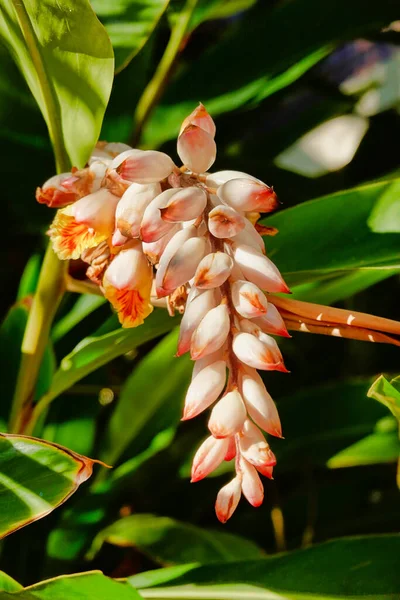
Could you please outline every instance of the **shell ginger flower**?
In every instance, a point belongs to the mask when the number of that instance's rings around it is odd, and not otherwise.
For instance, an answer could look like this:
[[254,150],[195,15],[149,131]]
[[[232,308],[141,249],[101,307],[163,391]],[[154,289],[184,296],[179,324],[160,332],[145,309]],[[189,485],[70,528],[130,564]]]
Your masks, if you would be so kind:
[[163,152],[133,149],[121,144],[99,144],[85,169],[54,177],[37,190],[38,201],[60,207],[48,232],[59,259],[81,259],[89,264],[87,275],[111,303],[124,327],[139,326],[152,310],[151,289],[159,302],[163,298],[171,314],[177,309],[183,313],[176,356],[189,352],[193,362],[193,373],[183,409],[183,421],[193,418],[209,409],[208,435],[193,458],[192,482],[200,481],[225,461],[232,461],[235,473],[231,481],[218,492],[216,503],[216,515],[224,523],[232,516],[242,495],[255,507],[263,502],[264,490],[261,476],[271,478],[276,461],[266,436],[282,437],[282,429],[277,409],[258,371],[287,371],[275,337],[289,337],[288,329],[399,344],[392,334],[400,335],[400,323],[367,315],[295,301],[275,294],[289,294],[290,290],[277,267],[266,254],[263,235],[277,233],[256,223],[260,213],[272,212],[279,205],[274,189],[248,174],[235,171],[208,172],[216,158],[215,124],[201,103],[184,121],[178,139],[178,154],[183,164],[180,168]]

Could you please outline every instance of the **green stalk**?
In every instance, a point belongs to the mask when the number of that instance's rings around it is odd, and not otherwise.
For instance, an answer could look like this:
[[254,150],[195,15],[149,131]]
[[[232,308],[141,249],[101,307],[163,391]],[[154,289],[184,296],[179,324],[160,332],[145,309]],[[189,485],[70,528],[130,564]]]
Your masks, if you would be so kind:
[[[60,262],[49,245],[46,252],[42,266],[36,291],[28,318],[21,349],[22,355],[15,392],[12,405],[9,426],[9,432],[18,432],[22,430],[30,417],[38,373],[49,336],[51,325],[58,306],[65,290],[65,276],[67,268],[67,262]],[[21,30],[36,70],[41,89],[44,109],[50,137],[53,145],[56,163],[58,172],[67,171],[70,167],[70,161],[64,145],[63,135],[57,100],[51,81],[46,72],[45,64],[40,51],[40,46],[28,13],[22,0],[12,0]]]
[[135,128],[132,140],[132,145],[136,146],[140,138],[144,127],[151,113],[161,96],[167,84],[176,60],[186,36],[189,31],[190,19],[199,0],[188,0],[180,13],[172,30],[169,41],[162,58],[158,65],[154,75],[146,87],[138,103],[135,113],[134,120]]

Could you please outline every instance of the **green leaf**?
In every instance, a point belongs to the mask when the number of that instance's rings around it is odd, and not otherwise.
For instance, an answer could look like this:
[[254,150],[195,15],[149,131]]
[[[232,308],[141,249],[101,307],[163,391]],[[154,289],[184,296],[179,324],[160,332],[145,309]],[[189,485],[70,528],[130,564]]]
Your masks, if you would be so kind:
[[46,396],[46,401],[49,402],[82,378],[114,359],[134,349],[140,345],[165,333],[173,328],[179,319],[169,317],[167,311],[157,308],[146,320],[142,326],[131,329],[120,329],[104,335],[84,338],[73,351],[62,359],[59,369],[55,374],[50,388]]
[[16,592],[22,589],[22,585],[21,585],[16,581],[4,572],[0,571],[0,593],[1,591],[10,592]]
[[317,281],[298,285],[292,288],[292,298],[321,304],[330,305],[350,297],[390,277],[399,273],[399,269],[362,269],[349,272],[348,274],[334,277],[327,280]]
[[102,120],[112,86],[114,61],[111,44],[105,30],[96,17],[88,0],[57,0],[44,2],[40,0],[4,0],[0,7],[0,34],[13,55],[43,113],[55,151],[59,168],[66,170],[68,166],[63,158],[65,148],[71,164],[83,167],[99,135]]
[[345,274],[356,269],[386,269],[400,266],[400,247],[398,234],[379,234],[371,231],[367,223],[370,214],[383,195],[397,194],[398,180],[371,184],[337,193],[310,201],[282,211],[261,222],[278,228],[279,234],[266,240],[268,255],[278,266],[289,285],[297,285],[341,273]]
[[95,538],[88,556],[92,558],[100,549],[104,542],[122,547],[133,546],[160,564],[167,565],[191,562],[206,563],[235,560],[250,558],[260,558],[264,553],[252,541],[229,533],[198,527],[189,523],[185,523],[166,517],[162,517],[149,514],[137,514],[119,520],[102,530]]
[[[138,451],[138,437],[147,426],[148,430],[147,438],[144,449],[158,431],[157,415],[161,416],[165,426],[165,416],[170,415],[168,425],[178,425],[181,414],[181,407],[186,389],[190,381],[192,363],[186,355],[180,358],[175,357],[179,332],[175,330],[166,337],[149,353],[145,356],[126,381],[117,405],[112,415],[105,434],[102,446],[102,460],[108,461],[114,465],[131,443],[135,441],[136,451]],[[129,453],[134,453],[132,448]]]
[[[6,430],[6,423],[9,417],[10,410],[18,374],[21,357],[21,345],[28,317],[31,302],[29,298],[25,298],[10,309],[0,328],[0,374],[2,385],[2,393],[0,403],[0,421],[2,430]],[[39,372],[35,395],[36,399],[47,392],[51,383],[55,368],[55,360],[52,347],[49,343],[45,351]]]
[[400,422],[400,390],[398,389],[399,385],[399,378],[394,378],[390,382],[382,375],[374,382],[368,391],[367,396],[376,400],[387,407],[396,418]]
[[[293,82],[323,58],[339,42],[379,29],[398,17],[396,5],[393,0],[383,0],[379,5],[358,0],[349,3],[345,0],[338,0],[333,3],[322,3],[318,0],[294,0],[278,3],[272,11],[268,2],[257,3],[254,10],[248,11],[238,23],[232,24],[225,37],[198,57],[194,65],[190,63],[180,71],[152,116],[145,131],[145,144],[152,147],[176,136],[183,119],[191,112],[198,102],[202,101],[213,116],[246,106],[255,104]],[[210,64],[214,73],[218,74],[215,78],[210,76]],[[307,31],[307,35],[299,35],[299,31]],[[310,28],[310,15],[314,25]],[[196,77],[192,76],[195,65]]]
[[17,300],[21,300],[27,296],[34,294],[37,284],[42,260],[40,254],[33,254],[29,259],[26,265],[24,270],[19,284],[17,296]]
[[352,467],[364,465],[388,463],[394,462],[398,459],[400,447],[397,431],[387,433],[377,432],[366,437],[338,453],[329,460],[327,464],[328,468],[333,468]]
[[188,568],[182,575],[169,569],[170,581],[162,581],[162,587],[151,587],[160,583],[159,579],[164,570],[149,572],[132,577],[127,580],[138,589],[144,598],[151,598],[155,600],[169,599],[204,600],[228,600],[250,598],[261,600],[273,600],[280,598],[284,600],[339,600],[361,598],[370,598],[374,600],[394,600],[400,593],[400,581],[398,575],[398,557],[400,550],[400,535],[381,535],[339,539],[305,549],[278,555],[269,558]]
[[398,180],[393,189],[382,195],[379,201],[374,208],[368,220],[369,227],[376,233],[387,233],[389,232],[400,233],[400,183]]
[[0,434],[0,538],[5,536],[47,515],[64,502],[74,493],[79,486],[91,476],[94,461],[64,448],[38,439],[24,436]]
[[102,296],[99,295],[84,294],[80,295],[70,311],[55,324],[52,330],[52,339],[55,343],[59,340],[76,326],[87,316],[98,308],[106,303],[106,299]]
[[63,576],[41,582],[27,588],[13,591],[14,593],[0,592],[0,600],[9,600],[13,599],[22,600],[108,600],[140,600],[142,597],[133,587],[126,583],[110,579],[104,575],[99,571],[91,571],[93,572],[81,573],[67,576]]
[[117,73],[127,66],[143,47],[151,35],[168,5],[169,0],[93,0],[91,5],[104,24],[113,46],[115,55],[115,69]]

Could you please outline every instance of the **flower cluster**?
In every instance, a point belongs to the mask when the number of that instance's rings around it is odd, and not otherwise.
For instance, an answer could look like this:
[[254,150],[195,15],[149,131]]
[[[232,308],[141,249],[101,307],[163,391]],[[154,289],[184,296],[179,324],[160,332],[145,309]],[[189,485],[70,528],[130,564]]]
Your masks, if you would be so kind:
[[[216,158],[215,124],[201,103],[182,124],[177,147],[183,166],[177,167],[170,157],[161,152],[133,149],[123,144],[98,144],[86,168],[53,177],[37,190],[37,200],[59,209],[49,231],[54,250],[61,259],[81,259],[88,264],[87,275],[101,290],[117,312],[122,326],[139,326],[152,310],[152,298],[164,299],[170,312],[177,310],[182,313],[177,356],[189,352],[194,364],[192,380],[186,395],[183,420],[191,419],[212,406],[208,423],[210,436],[202,443],[193,460],[192,482],[200,481],[225,461],[235,460],[235,478],[218,492],[216,504],[217,518],[224,523],[230,518],[243,494],[254,507],[263,502],[263,486],[259,474],[271,478],[276,461],[263,432],[281,438],[281,426],[276,407],[257,370],[287,372],[275,336],[288,336],[285,321],[297,329],[305,324],[307,331],[325,326],[322,318],[296,304],[296,311],[275,293],[290,292],[278,269],[266,255],[262,235],[276,233],[256,223],[261,213],[267,213],[277,208],[277,198],[273,189],[252,176],[235,171],[208,172]],[[331,321],[338,317],[345,335],[349,326],[347,316],[332,316]]]

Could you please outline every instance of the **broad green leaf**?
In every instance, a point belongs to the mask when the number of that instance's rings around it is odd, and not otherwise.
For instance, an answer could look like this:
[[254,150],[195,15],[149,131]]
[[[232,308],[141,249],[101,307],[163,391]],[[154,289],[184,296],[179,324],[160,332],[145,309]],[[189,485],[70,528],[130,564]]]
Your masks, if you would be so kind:
[[105,364],[144,343],[171,330],[176,324],[179,319],[169,317],[167,311],[157,308],[146,320],[142,326],[131,329],[120,329],[104,335],[84,338],[73,351],[62,359],[59,369],[55,374],[50,388],[46,397],[48,401],[56,397],[81,379]]
[[4,572],[0,571],[0,592],[4,591],[7,592],[16,592],[22,589],[22,585],[21,585],[16,581]]
[[94,461],[64,448],[38,439],[24,436],[0,434],[0,538],[5,536],[47,515],[64,502],[74,493],[79,486],[91,476]]
[[346,274],[320,281],[315,281],[308,283],[297,285],[292,288],[292,294],[291,298],[326,305],[330,305],[350,297],[390,277],[399,273],[400,269],[359,269]]
[[145,356],[126,381],[117,405],[112,415],[103,440],[101,457],[114,465],[131,443],[134,441],[137,448],[137,437],[147,428],[149,441],[161,430],[157,428],[157,414],[164,418],[172,413],[172,420],[176,427],[179,422],[184,394],[189,383],[192,364],[186,355],[178,359],[175,356],[179,331],[175,330],[160,342],[150,353]]
[[0,592],[0,600],[10,600],[14,599],[19,600],[140,600],[142,597],[134,588],[127,583],[111,579],[99,571],[92,571],[92,572],[73,574],[75,575],[67,575],[44,581],[19,591],[15,589],[12,593]]
[[19,284],[17,296],[17,300],[21,300],[27,296],[31,295],[35,292],[39,276],[40,269],[41,265],[41,256],[38,254],[33,254],[29,259],[26,265],[24,270]]
[[[4,432],[6,428],[6,423],[8,419],[18,374],[21,355],[21,345],[28,317],[31,300],[29,298],[25,298],[10,309],[0,328],[0,374],[2,389],[2,393],[0,401],[0,416],[1,428]],[[38,377],[35,397],[39,397],[46,393],[50,386],[55,368],[55,360],[52,347],[48,344],[44,354]]]
[[374,382],[368,391],[368,396],[376,400],[387,407],[396,418],[400,421],[400,397],[399,378],[395,378],[389,382],[383,375]]
[[99,135],[102,120],[111,89],[114,63],[112,49],[108,36],[93,11],[88,0],[48,0],[44,2],[40,0],[4,0],[0,7],[0,34],[13,55],[43,113],[60,167],[64,169],[69,165],[60,163],[64,145],[72,165],[83,167]]
[[368,226],[368,219],[382,195],[397,194],[398,180],[362,186],[306,202],[297,206],[282,211],[261,222],[278,228],[279,234],[266,240],[268,255],[278,266],[289,285],[297,285],[332,275],[345,274],[356,269],[384,269],[398,267],[400,263],[400,254],[399,235],[393,233],[381,234],[373,232]]
[[366,437],[340,452],[334,456],[328,461],[327,466],[331,468],[353,467],[362,465],[366,465],[388,463],[394,462],[398,459],[400,447],[397,431],[389,433],[374,433]]
[[388,193],[382,195],[379,201],[374,208],[368,220],[369,227],[376,233],[387,233],[389,232],[400,233],[400,183],[398,180],[394,190],[390,189]]
[[102,530],[95,538],[89,553],[90,558],[94,556],[100,549],[104,542],[123,547],[134,546],[160,564],[167,565],[191,562],[208,563],[261,557],[264,553],[252,542],[244,538],[228,533],[196,526],[169,518],[148,514],[136,514],[119,520]]
[[91,5],[104,24],[113,46],[115,55],[115,69],[117,73],[127,66],[143,47],[154,30],[168,5],[169,0],[93,0]]
[[79,324],[81,320],[82,320],[96,309],[105,304],[106,301],[104,297],[99,295],[82,294],[78,298],[71,310],[54,325],[52,332],[52,338],[54,342],[57,342],[73,328]]
[[[164,570],[148,572],[129,578],[129,582],[136,587],[144,598],[183,600],[240,600],[250,598],[261,600],[340,600],[360,598],[368,598],[376,600],[394,600],[400,593],[400,581],[398,575],[398,557],[400,550],[400,535],[381,535],[338,539],[303,550],[299,550],[263,559],[202,566],[189,568],[182,575],[169,569],[170,581],[158,582]],[[156,587],[152,588],[152,579]]]
[[[191,112],[198,102],[202,101],[213,116],[246,106],[255,104],[293,82],[329,53],[333,46],[342,41],[379,29],[399,16],[394,0],[383,0],[379,5],[358,0],[349,3],[345,0],[338,0],[333,3],[322,3],[318,0],[293,0],[289,2],[278,3],[273,10],[267,2],[258,3],[254,9],[247,12],[239,22],[232,25],[224,38],[201,54],[195,64],[195,78],[192,64],[181,70],[152,116],[146,129],[144,139],[147,146],[159,144],[175,136],[184,117]],[[210,65],[217,76],[210,78]],[[299,35],[299,31],[307,31],[307,35]],[[314,25],[310,28],[310,15]]]

